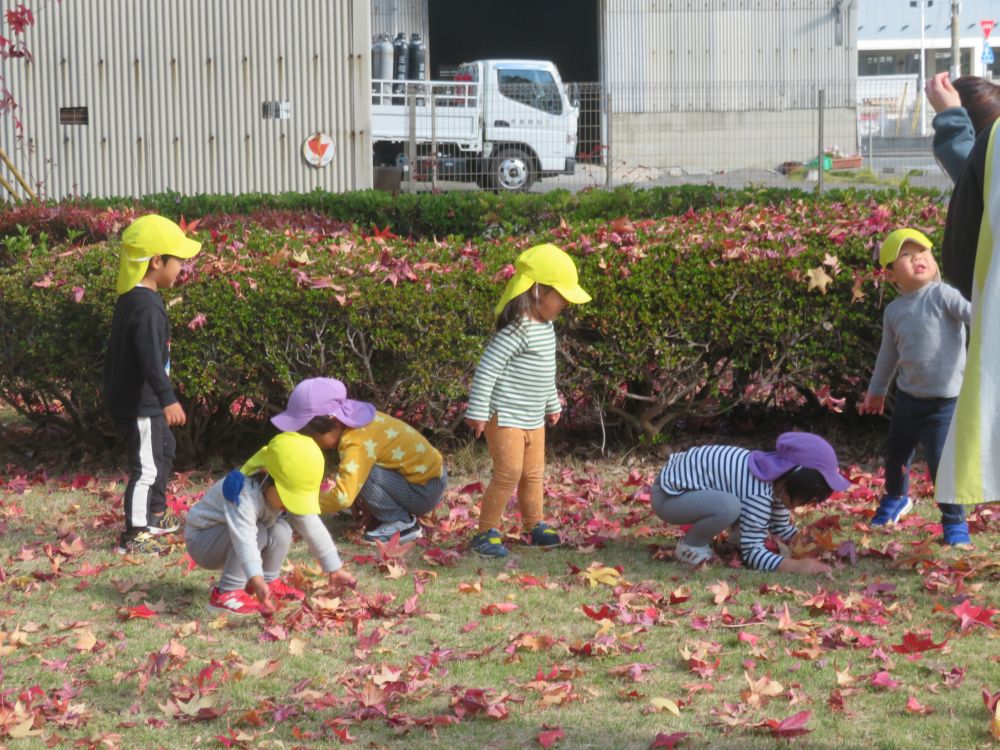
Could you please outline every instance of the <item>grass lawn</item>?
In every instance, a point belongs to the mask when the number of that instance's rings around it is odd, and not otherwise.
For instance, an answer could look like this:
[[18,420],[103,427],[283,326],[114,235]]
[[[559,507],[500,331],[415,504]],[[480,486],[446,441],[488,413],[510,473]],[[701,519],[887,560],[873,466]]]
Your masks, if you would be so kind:
[[[905,523],[890,531],[867,529],[874,503],[869,474],[857,469],[858,489],[798,519],[812,547],[837,565],[831,578],[758,573],[722,563],[690,571],[670,559],[677,530],[661,525],[638,490],[657,466],[636,461],[549,466],[547,510],[571,544],[548,553],[514,542],[508,562],[483,561],[464,549],[477,511],[480,460],[457,473],[423,540],[400,555],[359,544],[359,532],[346,517],[330,519],[336,542],[360,584],[357,594],[331,600],[303,544],[294,544],[287,571],[292,581],[312,590],[305,605],[286,605],[272,621],[219,616],[205,608],[212,573],[188,567],[182,543],[166,558],[122,558],[111,551],[119,527],[121,476],[43,476],[0,467],[0,747],[174,748],[215,747],[289,748],[294,747],[521,748],[771,747],[789,742],[812,748],[996,747],[982,691],[1000,692],[1000,586],[1000,508],[986,508],[973,517],[974,551],[949,550],[935,544],[937,511],[926,496]],[[211,478],[182,474],[174,484],[175,504],[192,503]]]

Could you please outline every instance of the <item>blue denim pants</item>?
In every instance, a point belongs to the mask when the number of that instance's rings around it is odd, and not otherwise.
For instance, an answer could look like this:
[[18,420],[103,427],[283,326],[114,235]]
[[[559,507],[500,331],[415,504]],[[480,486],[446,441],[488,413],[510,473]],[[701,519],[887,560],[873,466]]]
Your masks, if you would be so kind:
[[[957,398],[917,398],[897,389],[895,404],[891,419],[886,451],[885,470],[886,479],[885,490],[887,497],[900,497],[908,493],[910,463],[918,443],[923,447],[932,480],[935,478],[948,431],[956,406]],[[962,523],[965,519],[965,510],[963,505],[939,503],[943,524]]]

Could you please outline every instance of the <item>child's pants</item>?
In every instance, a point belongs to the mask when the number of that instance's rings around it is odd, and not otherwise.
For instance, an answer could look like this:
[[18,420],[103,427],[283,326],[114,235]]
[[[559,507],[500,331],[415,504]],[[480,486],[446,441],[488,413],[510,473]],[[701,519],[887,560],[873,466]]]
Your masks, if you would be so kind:
[[162,415],[115,421],[119,437],[125,442],[129,472],[129,480],[124,493],[124,510],[127,532],[143,529],[150,524],[150,516],[161,516],[166,510],[166,485],[171,473],[177,445],[171,431]]
[[[935,478],[950,424],[955,410],[957,398],[943,398],[927,399],[917,398],[897,389],[894,409],[891,419],[886,451],[885,472],[886,477],[885,492],[887,497],[901,497],[908,493],[910,463],[915,449],[919,443],[923,446],[932,480]],[[943,524],[961,523],[966,519],[963,505],[940,503],[939,507]]]
[[499,529],[502,514],[516,487],[522,521],[522,530],[528,532],[542,520],[545,430],[543,426],[530,430],[513,427],[499,427],[495,414],[485,426],[485,435],[493,466],[493,477],[484,494],[481,506],[478,530],[483,532],[493,528]]
[[430,480],[424,485],[410,483],[397,471],[374,465],[357,497],[380,523],[387,523],[395,521],[409,522],[413,516],[421,516],[433,510],[442,499],[447,483],[447,472],[442,465],[442,476]]
[[[226,524],[219,524],[206,529],[185,529],[185,538],[188,554],[200,567],[211,570],[222,570],[217,586],[222,591],[230,591],[244,588],[248,580],[242,564],[232,546],[229,528]],[[279,576],[281,567],[287,556],[292,541],[292,528],[284,518],[280,518],[269,528],[258,522],[257,527],[257,546],[260,552],[265,582],[269,582]]]
[[733,525],[739,518],[742,503],[736,496],[729,493],[713,490],[694,490],[675,495],[666,493],[657,482],[651,489],[651,506],[654,513],[663,520],[671,524],[680,525],[693,524],[683,539],[688,545],[701,547],[709,545],[713,538]]

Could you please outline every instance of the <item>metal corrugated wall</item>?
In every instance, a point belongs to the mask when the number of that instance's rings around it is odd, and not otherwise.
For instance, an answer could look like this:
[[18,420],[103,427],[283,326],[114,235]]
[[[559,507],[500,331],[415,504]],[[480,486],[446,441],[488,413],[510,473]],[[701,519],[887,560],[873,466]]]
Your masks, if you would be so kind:
[[[23,171],[42,182],[45,195],[136,195],[173,190],[183,193],[227,193],[357,189],[371,187],[370,96],[370,0],[299,0],[291,4],[269,0],[78,0],[45,6],[28,40],[35,62],[6,61],[3,72],[22,107],[25,147],[15,148],[13,123],[9,117],[0,121],[4,147]],[[302,143],[317,130],[329,134],[336,143],[336,158],[319,170],[306,164],[301,155]],[[88,126],[59,125],[59,107],[84,106],[90,111]],[[262,119],[263,101],[289,100],[291,119]]]
[[631,112],[780,109],[814,105],[816,88],[826,88],[831,94],[830,106],[846,106],[852,95],[857,66],[856,11],[852,4],[826,0],[602,0],[604,78],[611,89],[621,91],[614,111]]
[[429,36],[429,5],[428,0],[372,0],[371,18],[372,22],[372,34],[387,33],[394,37],[400,32],[405,32],[408,38],[413,33],[419,33],[426,42]]

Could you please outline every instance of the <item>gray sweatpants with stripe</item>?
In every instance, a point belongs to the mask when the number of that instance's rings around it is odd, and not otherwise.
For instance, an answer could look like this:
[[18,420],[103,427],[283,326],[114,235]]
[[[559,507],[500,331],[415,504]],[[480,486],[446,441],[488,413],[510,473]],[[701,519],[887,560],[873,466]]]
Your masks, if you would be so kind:
[[409,483],[399,472],[376,465],[372,468],[366,481],[359,492],[358,498],[379,523],[386,523],[396,521],[409,522],[413,516],[420,516],[430,512],[440,503],[447,485],[447,471],[443,466],[441,476],[430,480],[424,485]]

